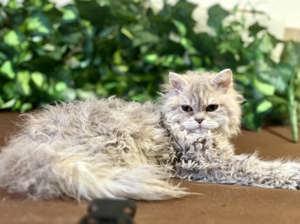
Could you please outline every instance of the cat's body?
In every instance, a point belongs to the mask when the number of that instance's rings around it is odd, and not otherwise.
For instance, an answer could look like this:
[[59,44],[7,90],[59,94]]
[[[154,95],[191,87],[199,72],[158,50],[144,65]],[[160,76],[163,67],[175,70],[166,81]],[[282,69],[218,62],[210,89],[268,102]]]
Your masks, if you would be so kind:
[[175,176],[184,179],[206,182],[250,185],[266,187],[296,189],[300,180],[300,167],[299,163],[277,161],[271,162],[261,161],[254,155],[235,155],[233,147],[230,143],[230,138],[239,132],[240,120],[239,94],[232,87],[230,70],[225,70],[216,75],[208,74],[201,75],[191,74],[180,76],[170,73],[170,84],[165,87],[163,95],[157,104],[149,103],[142,104],[124,101],[116,98],[79,102],[50,106],[40,112],[26,115],[22,130],[11,139],[0,155],[0,186],[7,188],[11,191],[25,192],[36,198],[48,198],[66,195],[78,199],[92,199],[97,197],[126,198],[154,200],[185,196],[185,191],[169,182],[170,178]]
[[[35,197],[47,198],[67,195],[76,198],[91,199],[97,197],[126,197],[142,199],[159,199],[174,196],[181,194],[177,187],[173,187],[165,181],[168,177],[168,164],[174,154],[172,150],[167,132],[160,125],[160,113],[155,105],[150,103],[143,104],[126,102],[115,98],[70,103],[49,107],[43,111],[34,114],[26,115],[22,131],[10,141],[9,145],[3,149],[0,159],[1,185],[14,191],[26,192]],[[148,191],[147,195],[140,191]]]

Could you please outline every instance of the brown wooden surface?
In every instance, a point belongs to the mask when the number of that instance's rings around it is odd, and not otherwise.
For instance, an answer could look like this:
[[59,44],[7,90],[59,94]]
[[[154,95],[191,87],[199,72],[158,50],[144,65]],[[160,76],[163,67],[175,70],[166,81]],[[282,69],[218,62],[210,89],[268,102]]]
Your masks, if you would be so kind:
[[[138,208],[136,218],[136,224],[213,224],[226,223],[230,224],[251,223],[261,223],[265,224],[272,223],[300,223],[300,191],[278,190],[260,189],[260,188],[225,185],[202,184],[196,183],[183,183],[190,191],[202,194],[191,196],[181,199],[158,202],[138,202]],[[81,216],[85,213],[86,207],[86,202],[79,203],[69,199],[62,200],[38,201],[33,201],[21,195],[15,194],[9,194],[4,190],[0,190],[0,224],[20,223],[29,224],[37,223],[70,224],[77,223]],[[237,153],[258,151],[265,159],[272,159],[280,157],[300,159],[300,144],[294,144],[290,142],[289,129],[284,127],[273,127],[265,130],[260,133],[254,133],[245,131],[234,141],[237,147]],[[9,113],[0,113],[0,144],[4,144],[5,140],[11,133],[16,132],[17,114]]]

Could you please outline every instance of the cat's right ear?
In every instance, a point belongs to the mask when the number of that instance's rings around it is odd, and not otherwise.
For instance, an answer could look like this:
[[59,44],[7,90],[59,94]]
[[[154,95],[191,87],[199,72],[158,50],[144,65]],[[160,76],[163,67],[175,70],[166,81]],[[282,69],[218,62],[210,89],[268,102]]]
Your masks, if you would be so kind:
[[172,87],[176,90],[178,91],[182,91],[184,87],[186,84],[186,82],[182,76],[178,74],[173,72],[169,72],[169,82]]
[[231,88],[233,83],[232,78],[233,75],[231,69],[225,69],[223,70],[215,75],[216,76],[212,79],[212,83],[216,88],[221,89],[226,92],[229,88]]

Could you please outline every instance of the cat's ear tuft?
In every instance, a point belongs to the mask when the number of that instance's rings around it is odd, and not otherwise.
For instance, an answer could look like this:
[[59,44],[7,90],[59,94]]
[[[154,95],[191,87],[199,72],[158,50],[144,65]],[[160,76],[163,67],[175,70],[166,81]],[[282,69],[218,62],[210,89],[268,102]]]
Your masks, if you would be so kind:
[[224,90],[225,92],[230,88],[232,87],[232,79],[233,75],[231,69],[225,69],[223,70],[215,75],[215,76],[212,80],[212,84],[218,88]]
[[182,91],[182,90],[186,84],[186,82],[183,77],[179,74],[173,72],[169,72],[169,82],[172,87],[178,91]]

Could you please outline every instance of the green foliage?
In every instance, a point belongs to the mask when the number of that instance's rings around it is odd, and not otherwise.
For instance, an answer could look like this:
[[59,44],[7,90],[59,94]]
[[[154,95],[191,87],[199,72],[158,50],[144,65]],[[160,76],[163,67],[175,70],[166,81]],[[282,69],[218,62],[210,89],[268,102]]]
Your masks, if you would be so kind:
[[[192,17],[195,5],[182,0],[173,6],[166,4],[162,10],[157,13],[146,7],[144,0],[79,0],[62,8],[57,8],[50,2],[39,0],[25,0],[22,6],[12,0],[7,5],[0,8],[0,108],[17,111],[26,111],[45,103],[64,100],[84,99],[90,97],[116,95],[132,100],[145,101],[156,96],[160,84],[166,77],[167,72],[171,70],[179,72],[189,70],[218,70],[228,67],[233,69],[237,87],[244,95],[248,102],[244,106],[244,126],[256,130],[267,122],[285,121],[288,117],[288,91],[290,83],[295,89],[295,98],[300,100],[299,46],[295,43],[280,42],[258,23],[248,27],[243,19],[224,22],[228,16],[238,14],[237,9],[229,12],[217,5],[210,7],[208,23],[212,32],[198,33],[194,32],[195,22]],[[271,59],[271,53],[278,44],[283,44],[284,50],[278,62]],[[241,33],[246,33],[251,41],[245,41]]]

